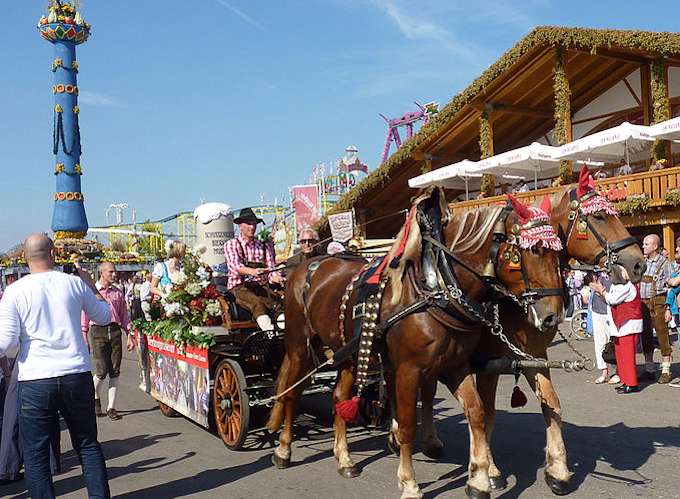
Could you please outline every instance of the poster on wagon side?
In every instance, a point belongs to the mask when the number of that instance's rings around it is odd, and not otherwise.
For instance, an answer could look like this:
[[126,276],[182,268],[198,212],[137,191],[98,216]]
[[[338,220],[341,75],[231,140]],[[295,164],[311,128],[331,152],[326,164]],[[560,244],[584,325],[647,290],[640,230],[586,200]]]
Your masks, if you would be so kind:
[[208,419],[210,395],[210,381],[209,376],[208,349],[187,346],[184,350],[176,347],[172,342],[168,342],[156,337],[146,336],[146,352],[141,352],[140,389],[148,393],[155,399],[205,427],[209,426]]

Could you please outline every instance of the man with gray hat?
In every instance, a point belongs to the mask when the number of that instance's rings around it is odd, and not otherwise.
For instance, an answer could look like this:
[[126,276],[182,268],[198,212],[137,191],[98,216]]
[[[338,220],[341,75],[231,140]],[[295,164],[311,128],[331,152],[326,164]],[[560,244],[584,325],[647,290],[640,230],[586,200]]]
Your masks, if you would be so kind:
[[228,288],[234,296],[238,305],[251,312],[259,327],[266,332],[274,329],[269,313],[279,305],[280,297],[270,288],[269,283],[280,284],[284,281],[279,273],[269,271],[276,265],[272,248],[255,238],[256,224],[263,223],[263,219],[258,218],[251,208],[245,208],[240,211],[239,215],[233,222],[239,226],[239,236],[225,243],[225,255],[228,268]]

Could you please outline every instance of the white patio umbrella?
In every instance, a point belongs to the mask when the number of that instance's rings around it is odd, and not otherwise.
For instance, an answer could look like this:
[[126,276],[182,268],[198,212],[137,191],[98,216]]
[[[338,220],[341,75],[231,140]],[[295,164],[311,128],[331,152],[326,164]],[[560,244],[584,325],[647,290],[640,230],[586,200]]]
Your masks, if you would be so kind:
[[612,163],[624,158],[629,164],[629,156],[633,154],[639,156],[649,154],[654,139],[650,134],[650,127],[625,122],[618,126],[589,135],[559,147],[557,158],[569,160],[581,159],[607,162]]
[[545,176],[552,176],[558,174],[560,161],[556,157],[558,148],[534,142],[530,145],[502,153],[483,160],[478,163],[477,173],[486,173],[504,176],[506,179],[512,176],[519,177],[523,177],[533,172],[534,182],[534,188],[536,189],[539,172]]
[[656,139],[680,141],[680,116],[663,122],[650,126],[650,135]]
[[437,185],[445,188],[454,189],[465,189],[467,200],[469,196],[469,182],[473,181],[481,183],[482,174],[470,171],[476,167],[476,162],[465,159],[459,162],[439,168],[408,180],[409,186],[413,188],[424,188],[433,185]]

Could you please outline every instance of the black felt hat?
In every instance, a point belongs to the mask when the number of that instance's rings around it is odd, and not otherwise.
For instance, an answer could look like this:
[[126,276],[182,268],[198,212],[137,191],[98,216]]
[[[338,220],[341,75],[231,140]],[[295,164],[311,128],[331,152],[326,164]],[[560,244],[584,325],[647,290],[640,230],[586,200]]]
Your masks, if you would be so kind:
[[248,207],[240,210],[238,217],[234,219],[234,224],[247,223],[256,225],[259,223],[265,223],[262,219],[258,218],[252,209],[252,208]]

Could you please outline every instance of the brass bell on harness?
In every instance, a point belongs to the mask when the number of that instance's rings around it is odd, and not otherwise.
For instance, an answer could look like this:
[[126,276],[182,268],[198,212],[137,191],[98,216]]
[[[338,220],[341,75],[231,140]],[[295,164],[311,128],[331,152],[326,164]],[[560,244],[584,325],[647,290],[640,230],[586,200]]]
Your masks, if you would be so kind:
[[495,267],[494,262],[490,260],[486,263],[486,264],[482,273],[483,277],[491,279],[496,278]]
[[495,222],[493,229],[493,235],[496,236],[505,236],[506,234],[505,222],[503,220],[499,219]]

